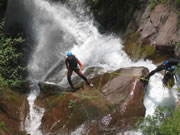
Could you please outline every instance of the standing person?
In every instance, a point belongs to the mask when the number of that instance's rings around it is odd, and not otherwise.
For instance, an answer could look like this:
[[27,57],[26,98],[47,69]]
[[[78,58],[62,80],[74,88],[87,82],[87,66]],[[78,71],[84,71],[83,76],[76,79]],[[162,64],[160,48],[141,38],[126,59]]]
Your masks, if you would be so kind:
[[88,81],[86,77],[82,74],[81,70],[78,68],[78,64],[79,64],[81,69],[83,70],[83,66],[81,62],[78,60],[76,56],[71,53],[73,52],[68,52],[67,55],[67,57],[65,61],[66,67],[68,69],[67,76],[68,81],[72,89],[75,90],[74,86],[73,85],[71,80],[71,76],[73,71],[77,73],[90,87],[93,87],[93,84]]
[[[150,77],[156,73],[157,72],[161,72],[159,71],[165,70],[165,72],[168,72],[173,73],[177,67],[177,66],[180,62],[180,60],[175,58],[171,58],[169,59],[166,61],[165,61],[155,69],[150,72],[145,78],[146,80],[146,84],[147,82],[150,78]],[[166,79],[168,79],[167,77]]]

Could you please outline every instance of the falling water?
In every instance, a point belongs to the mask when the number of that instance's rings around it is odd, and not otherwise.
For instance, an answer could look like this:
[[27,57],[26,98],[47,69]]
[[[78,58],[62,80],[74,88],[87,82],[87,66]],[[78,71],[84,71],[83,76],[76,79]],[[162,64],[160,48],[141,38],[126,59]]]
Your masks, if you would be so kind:
[[[61,81],[58,82],[58,84],[66,86],[67,80],[63,78],[65,69],[64,66],[64,57],[67,51],[71,51],[79,58],[86,68],[94,66],[97,67],[103,67],[106,71],[110,71],[115,70],[120,68],[136,66],[143,66],[147,67],[151,71],[157,67],[150,61],[141,60],[137,62],[132,62],[123,50],[121,39],[112,35],[104,35],[100,34],[95,26],[92,18],[88,11],[84,10],[85,5],[82,0],[67,0],[65,5],[59,2],[54,4],[49,1],[45,0],[23,0],[24,4],[26,8],[32,12],[32,23],[31,32],[35,45],[33,53],[28,65],[29,75],[29,79],[35,82],[44,81],[54,68],[60,65],[58,70],[59,70],[58,76],[62,77]],[[145,97],[144,102],[146,109],[146,114],[152,114],[156,106],[161,105],[165,105],[174,106],[177,99],[175,91],[168,90],[163,87],[161,81],[162,75],[158,73],[152,77],[149,83],[147,91]],[[37,83],[34,83],[31,92],[28,97],[30,107],[30,111],[28,116],[26,120],[26,130],[29,134],[34,135],[40,135],[42,134],[39,128],[41,123],[41,119],[45,110],[41,108],[34,104],[34,102],[40,92],[38,86],[37,88]],[[83,124],[81,127],[71,134],[79,134],[83,133]]]

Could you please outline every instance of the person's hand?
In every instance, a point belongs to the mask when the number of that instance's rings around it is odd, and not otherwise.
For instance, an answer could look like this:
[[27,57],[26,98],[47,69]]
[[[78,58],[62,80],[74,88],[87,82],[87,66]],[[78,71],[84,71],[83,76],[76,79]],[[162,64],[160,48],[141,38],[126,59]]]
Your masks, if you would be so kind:
[[82,70],[84,69],[83,65],[80,66]]

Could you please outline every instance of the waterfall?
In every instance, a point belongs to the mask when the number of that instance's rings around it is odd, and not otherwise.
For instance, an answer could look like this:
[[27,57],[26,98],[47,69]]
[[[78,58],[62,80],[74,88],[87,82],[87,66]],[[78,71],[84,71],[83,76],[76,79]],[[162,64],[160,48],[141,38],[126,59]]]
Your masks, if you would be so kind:
[[[152,61],[146,60],[140,60],[136,62],[132,62],[130,58],[126,54],[123,50],[123,46],[120,38],[113,35],[103,35],[99,33],[94,23],[93,19],[89,13],[88,9],[84,10],[86,7],[82,0],[67,0],[65,5],[60,2],[52,3],[47,0],[22,0],[27,11],[31,11],[31,29],[30,33],[33,38],[34,44],[33,53],[28,65],[29,75],[28,79],[34,82],[30,93],[27,99],[29,100],[30,111],[26,120],[26,130],[29,134],[34,135],[40,135],[42,134],[39,128],[41,123],[41,119],[45,110],[42,108],[34,104],[35,101],[40,92],[36,82],[44,81],[55,68],[58,64],[58,76],[62,76],[61,80],[57,83],[63,86],[67,86],[67,81],[64,77],[65,68],[64,67],[64,62],[65,56],[67,51],[72,51],[81,61],[86,68],[94,66],[97,67],[103,67],[107,71],[112,71],[121,68],[136,66],[143,66],[147,67],[150,71],[156,68],[156,65],[152,64]],[[159,105],[163,105],[174,106],[177,99],[177,94],[175,90],[165,89],[162,85],[162,75],[158,73],[151,77],[144,100],[144,102],[146,109],[146,115],[153,114],[155,107]],[[74,134],[83,133],[83,126],[82,126],[71,134]]]

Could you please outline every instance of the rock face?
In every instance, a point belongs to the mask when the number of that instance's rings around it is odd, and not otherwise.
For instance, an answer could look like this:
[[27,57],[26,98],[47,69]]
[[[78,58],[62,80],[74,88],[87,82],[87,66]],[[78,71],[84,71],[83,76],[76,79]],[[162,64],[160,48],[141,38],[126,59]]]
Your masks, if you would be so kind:
[[[169,0],[165,1],[145,0],[103,0],[89,0],[90,5],[94,14],[96,21],[103,27],[105,31],[109,31],[117,33],[122,32],[122,36],[125,40],[124,44],[125,46],[125,50],[130,57],[134,60],[143,59],[150,59],[157,63],[161,62],[165,59],[176,56],[180,57],[179,48],[177,45],[180,41],[179,30],[179,19],[178,8],[176,8],[174,1]],[[157,60],[157,57],[161,57],[161,59]]]
[[141,38],[143,39],[147,38],[150,40],[151,44],[156,45],[157,48],[169,49],[173,50],[175,46],[176,40],[176,32],[177,16],[176,12],[173,8],[163,4],[158,4],[152,12],[151,12],[149,17],[145,22],[139,29],[140,32],[141,30]]
[[[132,57],[134,52],[133,50],[129,51],[128,50],[129,46],[132,46],[132,44],[136,44],[134,48],[136,48],[134,50],[140,50],[137,48],[141,48],[141,52],[143,52],[142,46],[143,47],[148,46],[155,50],[150,55],[147,53],[146,57],[142,56],[141,53],[138,52],[141,56],[134,58],[137,59],[146,58],[154,60],[157,62],[157,57],[161,57],[163,58],[159,61],[161,61],[170,57],[174,57],[175,55],[175,50],[177,42],[179,42],[178,29],[178,16],[177,12],[178,10],[175,5],[173,1],[166,1],[166,3],[161,2],[157,2],[153,6],[153,1],[146,1],[146,4],[144,4],[145,8],[146,9],[142,10],[137,9],[135,13],[133,18],[139,18],[137,19],[131,20],[131,21],[128,26],[125,35],[126,39],[125,44],[125,49],[128,54]],[[130,32],[129,28],[133,29]],[[158,56],[158,54],[162,54],[160,55]]]
[[127,25],[132,17],[134,12],[137,7],[139,3],[139,0],[89,0],[90,5],[96,20],[98,21],[105,31],[119,32],[124,30],[126,29]]
[[108,134],[115,134],[132,128],[138,117],[144,116],[145,112],[145,108],[143,104],[144,91],[144,87],[142,83],[139,78],[139,76],[143,76],[148,73],[148,69],[141,67],[137,68],[135,67],[125,69],[121,69],[111,73],[107,73],[98,76],[92,79],[94,86],[93,88],[88,87],[85,83],[81,83],[82,87],[79,91],[74,92],[64,92],[60,95],[47,97],[41,100],[46,108],[47,110],[42,120],[41,128],[43,133],[62,134],[78,133],[82,128],[82,133],[94,135],[107,133]]
[[1,88],[0,91],[0,134],[3,135],[14,135],[16,134],[21,135],[25,135],[25,132],[23,132],[24,128],[24,123],[26,115],[28,110],[25,108],[29,107],[27,105],[27,103],[24,97],[24,96],[18,94],[14,92],[13,91],[6,88],[6,89]]

